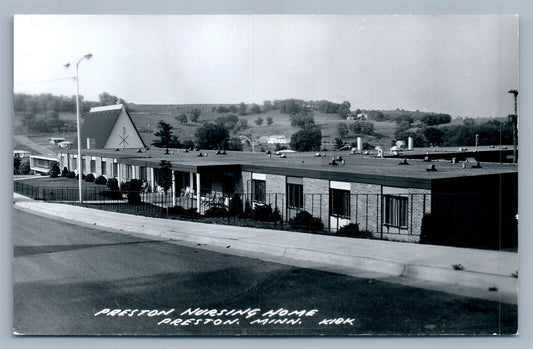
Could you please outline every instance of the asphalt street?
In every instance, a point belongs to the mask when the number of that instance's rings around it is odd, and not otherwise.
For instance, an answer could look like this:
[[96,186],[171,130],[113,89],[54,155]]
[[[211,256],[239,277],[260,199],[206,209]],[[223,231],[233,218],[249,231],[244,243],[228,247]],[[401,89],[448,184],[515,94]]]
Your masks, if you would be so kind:
[[398,285],[275,263],[206,250],[200,245],[183,246],[171,241],[143,238],[74,225],[14,210],[13,223],[13,237],[14,331],[19,334],[38,335],[245,335],[429,335],[515,333],[517,326],[517,306]]

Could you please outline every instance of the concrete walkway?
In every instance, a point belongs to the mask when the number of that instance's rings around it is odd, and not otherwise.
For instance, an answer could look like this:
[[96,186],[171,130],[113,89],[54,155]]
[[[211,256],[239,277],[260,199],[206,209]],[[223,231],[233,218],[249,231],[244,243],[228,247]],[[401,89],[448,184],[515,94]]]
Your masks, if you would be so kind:
[[[39,215],[60,219],[66,222],[87,225],[100,229],[108,229],[128,234],[141,234],[148,237],[171,240],[177,243],[215,250],[293,265],[333,271],[353,276],[364,277],[480,298],[517,304],[518,284],[518,253],[404,243],[307,234],[293,232],[209,224],[138,216],[98,210],[63,204],[35,201],[14,193],[14,208],[32,212]],[[463,270],[455,270],[453,265],[462,265]]]

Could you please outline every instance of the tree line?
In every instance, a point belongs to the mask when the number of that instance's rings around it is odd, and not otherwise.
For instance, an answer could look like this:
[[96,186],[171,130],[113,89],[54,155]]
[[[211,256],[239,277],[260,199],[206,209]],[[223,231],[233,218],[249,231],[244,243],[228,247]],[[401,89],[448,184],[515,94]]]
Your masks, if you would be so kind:
[[395,139],[400,140],[405,140],[409,137],[413,138],[414,147],[439,146],[472,146],[476,144],[476,135],[478,135],[478,145],[497,145],[502,144],[509,145],[513,143],[513,124],[508,121],[492,120],[481,123],[477,123],[472,119],[466,118],[461,125],[442,126],[438,127],[422,124],[418,127],[404,128],[398,126],[394,135]]

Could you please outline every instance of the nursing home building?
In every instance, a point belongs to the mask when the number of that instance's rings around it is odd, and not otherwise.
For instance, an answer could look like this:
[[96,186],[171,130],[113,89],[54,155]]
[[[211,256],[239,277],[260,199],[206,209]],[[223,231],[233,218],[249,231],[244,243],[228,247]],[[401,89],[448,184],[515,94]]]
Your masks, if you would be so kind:
[[[284,157],[273,154],[242,152],[190,151],[147,148],[123,106],[112,106],[92,110],[82,129],[82,154],[82,172],[118,178],[120,183],[136,178],[146,181],[151,191],[157,191],[160,164],[163,159],[172,163],[172,204],[179,204],[181,198],[187,195],[201,213],[203,200],[222,199],[238,192],[251,207],[267,204],[277,208],[285,221],[304,210],[321,219],[327,231],[333,233],[349,223],[358,223],[361,230],[366,230],[375,236],[391,240],[416,242],[420,240],[423,217],[430,214],[446,220],[445,226],[452,230],[476,231],[476,234],[490,234],[506,234],[506,223],[517,214],[517,166],[495,163],[476,164],[461,162],[387,159],[336,152],[323,154],[305,153],[287,153]],[[58,151],[61,168],[66,167],[70,170],[79,170],[76,149]],[[101,121],[92,126],[92,121],[111,118],[104,130]],[[500,227],[498,232],[494,231],[496,225]]]

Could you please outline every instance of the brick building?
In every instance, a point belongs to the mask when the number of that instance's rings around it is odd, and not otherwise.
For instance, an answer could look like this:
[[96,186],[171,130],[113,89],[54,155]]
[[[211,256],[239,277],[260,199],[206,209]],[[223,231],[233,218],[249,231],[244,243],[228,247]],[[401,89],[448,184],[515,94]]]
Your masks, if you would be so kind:
[[[368,231],[377,237],[399,241],[419,242],[423,238],[422,225],[424,217],[446,221],[438,226],[460,235],[480,235],[492,239],[494,234],[516,235],[514,217],[517,213],[517,167],[509,164],[485,163],[481,165],[464,162],[411,160],[389,159],[335,152],[322,156],[312,153],[291,153],[279,156],[262,153],[240,152],[193,151],[175,150],[166,152],[161,149],[84,149],[82,153],[83,161],[83,172],[118,178],[121,183],[135,178],[145,180],[151,191],[157,191],[161,159],[172,163],[172,204],[176,206],[185,195],[201,213],[203,201],[222,201],[236,192],[252,207],[268,204],[278,209],[286,222],[302,209],[321,219],[327,232],[334,233],[341,227],[350,223],[358,223],[360,229]],[[77,169],[77,150],[61,150],[58,156],[62,168]]]

